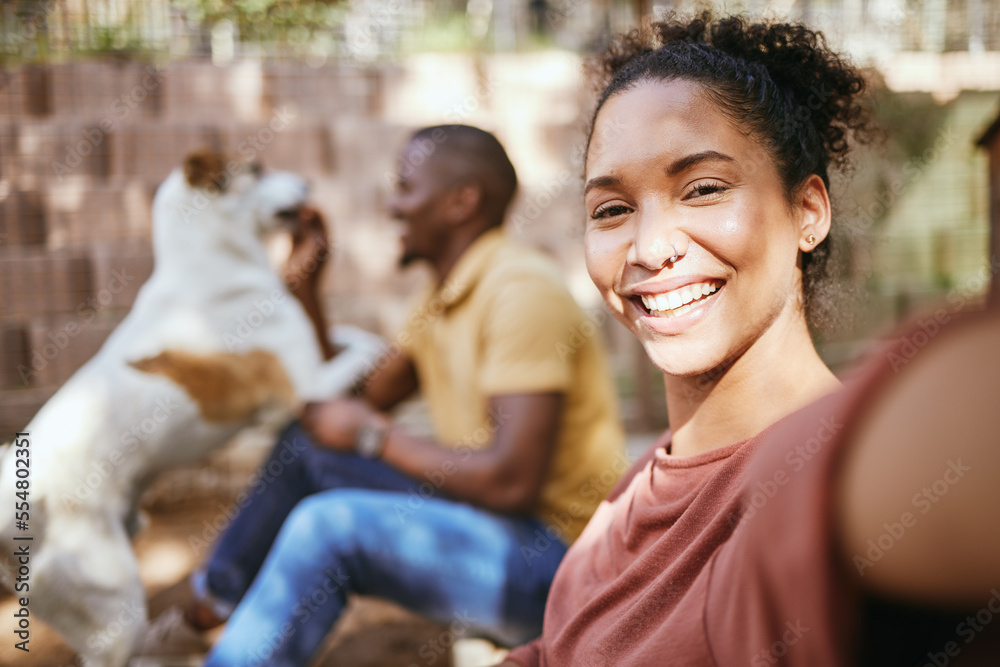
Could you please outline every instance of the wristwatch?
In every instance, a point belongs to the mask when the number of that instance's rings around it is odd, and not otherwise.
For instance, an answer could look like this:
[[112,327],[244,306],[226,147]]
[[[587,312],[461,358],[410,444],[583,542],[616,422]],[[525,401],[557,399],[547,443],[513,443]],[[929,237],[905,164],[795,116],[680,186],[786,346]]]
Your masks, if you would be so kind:
[[371,459],[376,459],[380,457],[384,448],[388,433],[388,426],[383,424],[375,423],[366,423],[359,427],[356,435],[355,444],[355,451],[360,457]]

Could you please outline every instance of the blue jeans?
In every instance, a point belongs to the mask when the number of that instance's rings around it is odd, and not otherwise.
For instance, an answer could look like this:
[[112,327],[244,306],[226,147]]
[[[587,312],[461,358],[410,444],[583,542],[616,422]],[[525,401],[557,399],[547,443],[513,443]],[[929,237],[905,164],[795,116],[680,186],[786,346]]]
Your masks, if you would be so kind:
[[471,636],[484,636],[506,645],[519,645],[540,634],[545,603],[552,578],[567,548],[539,519],[497,514],[446,498],[430,483],[411,478],[383,463],[315,447],[296,423],[285,431],[250,491],[250,499],[221,540],[196,584],[217,603],[216,610],[236,606],[223,635],[207,659],[206,666],[306,665],[338,618],[350,592],[386,598]]

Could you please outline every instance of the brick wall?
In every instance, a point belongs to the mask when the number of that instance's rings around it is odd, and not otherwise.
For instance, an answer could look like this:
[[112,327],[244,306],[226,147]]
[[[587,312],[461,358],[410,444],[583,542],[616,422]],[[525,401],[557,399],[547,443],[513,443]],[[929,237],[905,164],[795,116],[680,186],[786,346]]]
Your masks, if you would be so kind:
[[[365,170],[343,163],[380,147],[387,134],[368,120],[378,112],[381,78],[377,71],[343,65],[313,69],[303,65],[242,63],[222,69],[199,61],[171,64],[161,69],[142,62],[110,61],[27,67],[13,71],[0,95],[0,442],[24,425],[54,390],[95,353],[132,304],[138,290],[152,271],[150,206],[157,186],[188,152],[206,146],[234,152],[247,149],[247,140],[257,138],[257,157],[269,166],[294,169],[321,186],[343,168],[360,178]],[[293,118],[278,135],[264,130],[277,112]],[[368,209],[380,198],[350,187],[350,177],[335,190],[369,199]],[[359,141],[373,141],[363,150]]]

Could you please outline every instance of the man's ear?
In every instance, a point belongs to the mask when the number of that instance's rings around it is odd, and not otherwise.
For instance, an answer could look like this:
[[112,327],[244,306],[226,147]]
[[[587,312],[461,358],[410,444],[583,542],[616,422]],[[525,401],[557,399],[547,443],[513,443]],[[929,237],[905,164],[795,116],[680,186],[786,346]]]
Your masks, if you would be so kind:
[[811,174],[797,191],[795,204],[800,216],[800,230],[799,247],[802,252],[810,252],[821,242],[826,238],[830,231],[832,212],[828,191],[822,179],[817,174]]
[[476,181],[468,181],[454,187],[449,193],[445,210],[446,220],[452,225],[457,226],[463,224],[480,213],[483,202],[483,189]]

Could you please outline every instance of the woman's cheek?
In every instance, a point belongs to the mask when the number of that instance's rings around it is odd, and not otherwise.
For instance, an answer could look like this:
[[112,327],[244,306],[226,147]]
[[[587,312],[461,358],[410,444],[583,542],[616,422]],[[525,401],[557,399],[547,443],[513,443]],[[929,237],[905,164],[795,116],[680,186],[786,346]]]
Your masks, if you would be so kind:
[[622,235],[615,230],[597,230],[589,229],[585,234],[584,240],[585,248],[585,259],[588,272],[592,280],[610,306],[619,298],[613,292],[616,283],[623,270],[628,246],[618,237]]
[[708,228],[714,243],[720,250],[729,253],[738,253],[740,249],[748,250],[754,245],[754,241],[763,241],[763,230],[758,221],[750,217],[747,212],[737,209],[720,218]]

